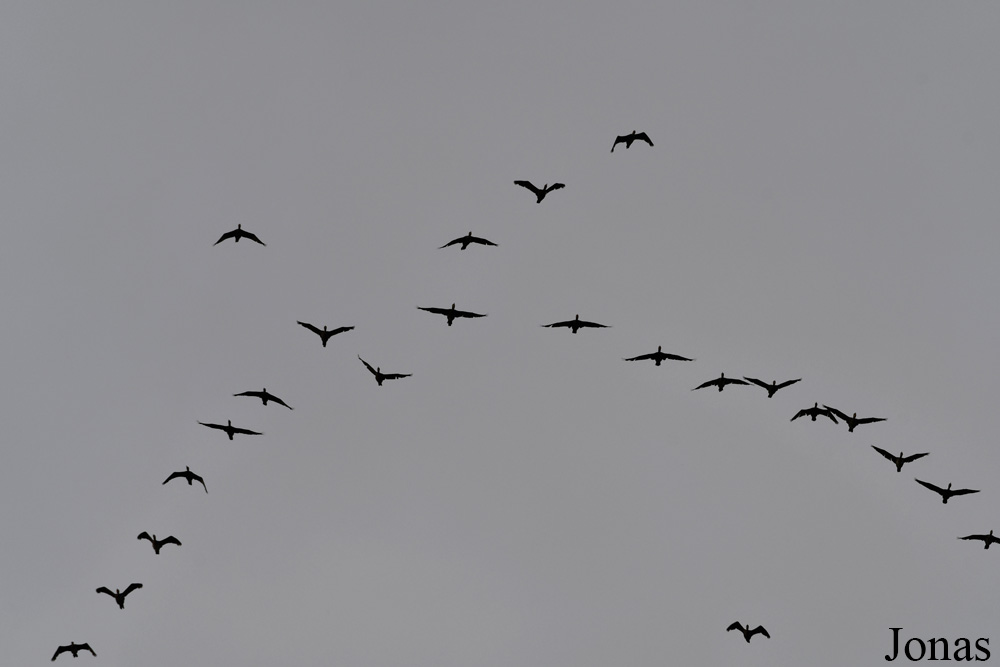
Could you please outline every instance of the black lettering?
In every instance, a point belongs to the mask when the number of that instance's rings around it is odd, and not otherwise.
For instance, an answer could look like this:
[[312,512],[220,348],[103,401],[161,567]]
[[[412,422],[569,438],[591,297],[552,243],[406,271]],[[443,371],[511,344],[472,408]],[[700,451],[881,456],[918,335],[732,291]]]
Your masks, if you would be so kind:
[[971,647],[970,640],[966,638],[960,638],[955,640],[955,648],[954,659],[960,661],[972,661],[971,652]]
[[887,654],[883,657],[887,661],[891,661],[895,660],[898,656],[898,651],[899,631],[903,628],[890,628],[892,632],[893,636],[893,647],[892,658]]
[[[929,660],[950,660],[948,649],[948,640],[945,638],[933,638],[928,640],[930,645],[930,655]],[[940,658],[937,657],[935,649],[939,642],[943,647],[944,656]]]
[[[922,660],[926,652],[926,646],[922,640],[914,637],[908,640],[904,646],[904,650],[906,657],[912,661],[917,661]],[[911,653],[910,647],[915,641],[918,646],[919,644],[920,652],[916,658]]]
[[990,655],[990,650],[985,646],[989,644],[989,638],[978,638],[975,644],[977,651],[984,654],[984,657],[976,656],[975,660],[980,661],[984,661],[989,659]]

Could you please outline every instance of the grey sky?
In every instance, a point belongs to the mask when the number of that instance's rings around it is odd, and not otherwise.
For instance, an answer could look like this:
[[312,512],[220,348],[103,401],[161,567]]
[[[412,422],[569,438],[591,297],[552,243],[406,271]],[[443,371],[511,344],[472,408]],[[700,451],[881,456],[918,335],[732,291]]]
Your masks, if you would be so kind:
[[[994,552],[954,538],[996,529],[996,398],[1000,97],[995,88],[1000,8],[984,3],[616,3],[603,9],[571,3],[283,3],[10,3],[0,10],[2,302],[4,449],[0,510],[5,529],[0,634],[9,665],[46,664],[58,644],[90,641],[100,665],[309,665],[437,667],[883,664],[894,625],[912,637],[1000,637]],[[889,421],[856,429],[788,418],[816,401]],[[804,380],[769,399],[760,388],[689,391],[717,375]],[[452,325],[415,307],[453,304],[489,316]],[[983,490],[944,505],[912,478]],[[932,453],[898,473],[869,447]],[[538,326],[577,314],[613,327],[570,333]],[[767,626],[773,637],[747,643],[724,628],[734,620]],[[323,346],[296,322],[357,327]],[[233,441],[196,423],[227,421],[265,433]],[[567,184],[539,205],[512,180]],[[623,363],[660,345],[695,362]],[[609,151],[616,134],[645,130],[656,144]],[[211,244],[238,223],[268,244]],[[187,465],[205,477],[209,491],[162,479]],[[357,355],[387,371],[414,375],[378,388]],[[231,395],[266,386],[296,410]],[[471,230],[500,247],[437,248]],[[142,581],[121,611],[95,588],[121,588]],[[156,557],[138,532],[181,539]]]

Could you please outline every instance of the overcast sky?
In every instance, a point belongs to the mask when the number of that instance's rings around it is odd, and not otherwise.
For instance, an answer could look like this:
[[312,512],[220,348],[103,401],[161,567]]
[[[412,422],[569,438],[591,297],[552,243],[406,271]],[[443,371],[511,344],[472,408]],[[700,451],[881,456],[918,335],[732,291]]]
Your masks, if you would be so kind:
[[[9,665],[46,664],[58,644],[89,641],[101,665],[336,665],[340,667],[610,667],[884,664],[894,626],[907,636],[988,638],[999,653],[998,550],[955,538],[998,529],[997,439],[1000,128],[1000,7],[984,2],[535,3],[515,0],[478,8],[459,2],[216,3],[8,2],[0,12],[0,157],[3,456],[0,639]],[[789,418],[816,402],[888,421],[858,428]],[[718,374],[801,381],[770,398],[756,386],[690,391]],[[489,316],[455,323],[416,308],[453,304]],[[943,503],[913,478],[983,491]],[[612,327],[572,333],[538,326],[578,315]],[[229,421],[265,434],[234,440],[197,423]],[[930,455],[897,471],[870,447]],[[567,184],[539,204],[513,180]],[[322,344],[295,321],[355,328]],[[622,362],[660,346],[695,362]],[[186,466],[205,477],[209,492],[164,478]],[[267,244],[213,242],[240,223]],[[357,357],[408,377],[378,386]],[[645,130],[654,142],[609,151],[616,135]],[[295,411],[232,394],[267,387]],[[772,639],[725,632],[731,621],[765,625]],[[470,231],[500,245],[437,249]],[[122,610],[96,587],[121,588],[141,581]],[[154,555],[141,530],[183,541]]]

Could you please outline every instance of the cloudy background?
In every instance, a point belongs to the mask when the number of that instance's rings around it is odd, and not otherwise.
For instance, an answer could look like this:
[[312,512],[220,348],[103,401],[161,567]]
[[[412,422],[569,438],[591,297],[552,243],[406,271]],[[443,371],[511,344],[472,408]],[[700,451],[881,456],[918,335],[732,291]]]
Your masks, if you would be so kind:
[[[991,637],[1000,652],[996,551],[955,537],[997,529],[997,302],[1000,8],[986,3],[624,3],[512,2],[476,9],[466,3],[6,3],[0,13],[0,159],[3,455],[0,635],[8,664],[46,664],[58,644],[90,641],[100,665],[338,665],[344,667],[659,667],[663,665],[883,665],[894,625],[917,637]],[[858,428],[789,418],[817,401],[888,421]],[[769,399],[761,388],[689,391],[717,375],[804,380]],[[453,324],[415,308],[454,303],[490,316]],[[932,454],[898,474],[870,446]],[[944,504],[912,478],[983,491]],[[538,327],[577,314],[613,327],[578,333]],[[295,321],[357,328],[323,346]],[[689,363],[622,362],[657,347],[697,359]],[[539,205],[512,180],[568,184]],[[211,244],[239,222],[268,244]],[[94,588],[143,582],[122,610]],[[234,440],[196,423],[227,421],[265,433]],[[616,134],[646,130],[656,144],[609,151]],[[414,375],[378,388],[357,355],[386,370]],[[209,492],[164,478],[187,465],[205,477]],[[231,394],[267,386],[295,411]],[[766,625],[772,640],[724,632],[733,620]],[[470,231],[500,245],[437,249]],[[155,557],[142,530],[182,540]]]

